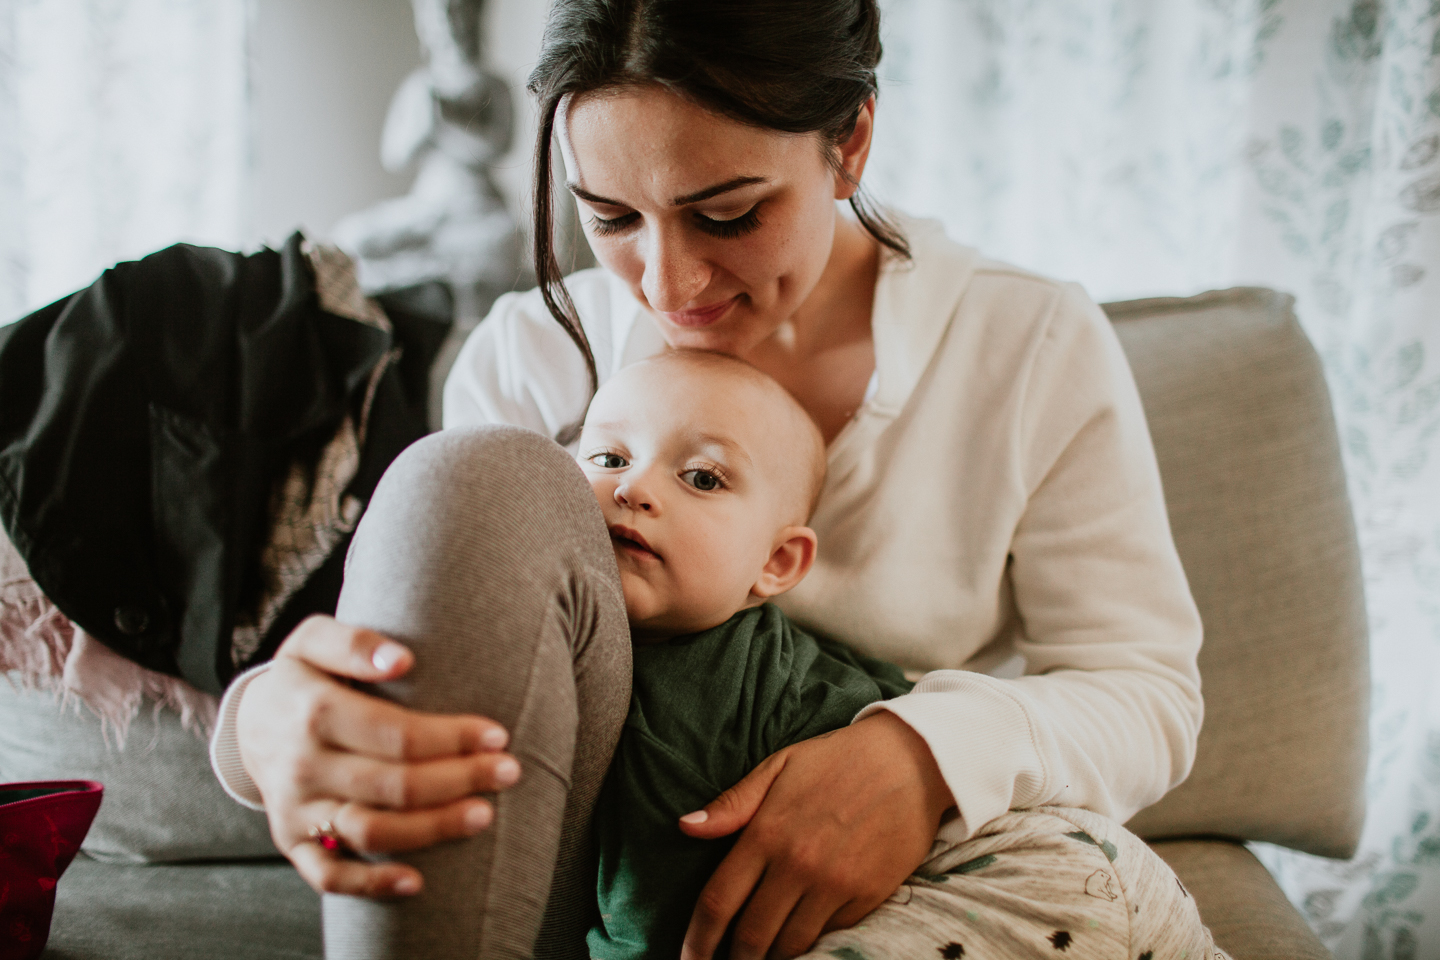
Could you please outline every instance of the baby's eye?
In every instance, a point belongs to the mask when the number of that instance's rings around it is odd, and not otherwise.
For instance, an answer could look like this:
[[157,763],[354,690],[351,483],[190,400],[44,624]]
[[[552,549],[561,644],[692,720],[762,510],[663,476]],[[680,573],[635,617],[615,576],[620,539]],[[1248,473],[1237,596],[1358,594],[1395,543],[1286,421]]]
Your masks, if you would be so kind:
[[707,470],[695,469],[684,472],[681,476],[685,482],[702,491],[712,491],[723,487],[723,483],[717,475]]
[[616,454],[607,452],[593,455],[588,458],[590,461],[600,467],[608,469],[616,469],[628,466],[628,462],[622,457]]

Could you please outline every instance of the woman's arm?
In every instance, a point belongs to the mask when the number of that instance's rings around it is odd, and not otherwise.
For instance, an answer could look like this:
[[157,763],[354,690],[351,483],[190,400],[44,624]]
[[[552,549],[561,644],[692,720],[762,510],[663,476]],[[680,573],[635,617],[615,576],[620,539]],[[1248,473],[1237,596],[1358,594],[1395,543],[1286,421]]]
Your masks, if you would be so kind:
[[911,694],[876,708],[896,712],[925,739],[956,797],[967,836],[1006,810],[1052,804],[1085,808],[1123,822],[1184,779],[1193,762],[1203,711],[1197,661],[1202,625],[1172,538],[1158,466],[1137,388],[1111,323],[1078,286],[1049,284],[1051,307],[1020,377],[1015,417],[1007,426],[1014,437],[1012,480],[1023,497],[1018,515],[1007,524],[1006,575],[1015,613],[1015,650],[1025,658],[1024,676],[1007,680],[961,670],[932,671]]

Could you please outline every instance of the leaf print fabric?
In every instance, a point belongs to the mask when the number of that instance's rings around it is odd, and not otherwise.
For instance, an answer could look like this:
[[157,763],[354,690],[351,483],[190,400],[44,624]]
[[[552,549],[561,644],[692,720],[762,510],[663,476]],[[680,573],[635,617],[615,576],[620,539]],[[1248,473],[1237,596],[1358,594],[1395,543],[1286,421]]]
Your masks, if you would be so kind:
[[882,0],[885,24],[877,134],[866,181],[881,200],[918,215],[940,217],[952,235],[1004,260],[1084,284],[1097,299],[1186,294],[1244,283],[1296,293],[1299,316],[1323,357],[1338,420],[1361,542],[1371,623],[1373,693],[1367,825],[1358,857],[1341,864],[1270,847],[1257,851],[1339,960],[1440,956],[1440,716],[1429,703],[1440,680],[1440,2],[1409,0]]

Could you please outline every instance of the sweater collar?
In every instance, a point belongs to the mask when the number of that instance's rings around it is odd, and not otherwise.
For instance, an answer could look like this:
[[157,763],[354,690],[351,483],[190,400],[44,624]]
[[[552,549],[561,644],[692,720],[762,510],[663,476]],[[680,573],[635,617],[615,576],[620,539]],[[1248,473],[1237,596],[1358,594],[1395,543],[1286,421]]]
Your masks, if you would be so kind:
[[912,248],[912,259],[906,261],[886,252],[876,283],[872,314],[872,335],[875,343],[877,388],[863,409],[892,420],[905,406],[950,326],[957,305],[973,275],[979,254],[950,240],[937,220],[902,218],[899,223]]

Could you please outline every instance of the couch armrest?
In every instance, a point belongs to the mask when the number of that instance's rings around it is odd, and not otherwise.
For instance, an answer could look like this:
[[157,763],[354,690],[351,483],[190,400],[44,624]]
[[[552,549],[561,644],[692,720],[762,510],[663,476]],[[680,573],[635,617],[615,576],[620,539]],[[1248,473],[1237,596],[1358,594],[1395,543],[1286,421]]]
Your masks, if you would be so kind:
[[1227,840],[1165,840],[1150,845],[1175,871],[1195,901],[1218,946],[1227,951],[1234,960],[1333,960],[1332,956],[1287,899],[1266,869],[1244,846]]

